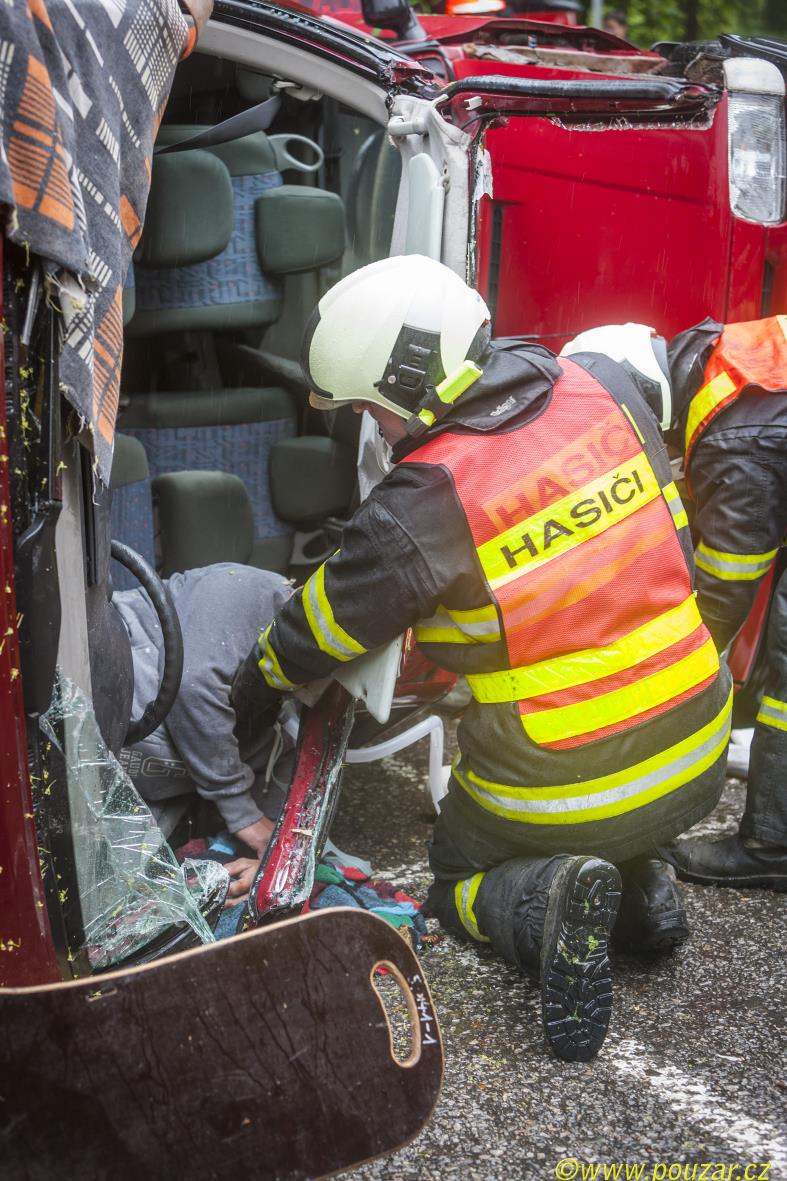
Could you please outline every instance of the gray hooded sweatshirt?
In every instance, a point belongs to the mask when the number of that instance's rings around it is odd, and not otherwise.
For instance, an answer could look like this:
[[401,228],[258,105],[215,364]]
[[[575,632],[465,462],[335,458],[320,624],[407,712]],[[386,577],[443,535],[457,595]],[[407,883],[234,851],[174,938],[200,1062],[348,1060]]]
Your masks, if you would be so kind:
[[[291,594],[291,585],[278,574],[242,565],[223,563],[175,574],[166,581],[180,620],[184,645],[183,677],[177,699],[163,724],[146,739],[123,752],[121,761],[143,797],[151,806],[164,830],[171,830],[185,809],[186,798],[195,791],[216,804],[230,832],[234,833],[267,815],[275,820],[284,797],[280,784],[265,777],[277,736],[272,729],[261,735],[254,748],[240,750],[234,734],[235,716],[229,701],[230,687],[236,671],[260,633]],[[161,628],[150,600],[141,588],[114,594],[113,600],[130,634],[134,666],[134,718],[139,716],[158,691],[164,658]]]

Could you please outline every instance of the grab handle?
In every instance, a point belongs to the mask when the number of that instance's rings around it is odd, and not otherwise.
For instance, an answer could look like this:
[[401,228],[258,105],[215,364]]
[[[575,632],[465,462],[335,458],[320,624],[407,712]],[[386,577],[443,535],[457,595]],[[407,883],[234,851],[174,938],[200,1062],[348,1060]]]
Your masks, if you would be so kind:
[[[268,136],[268,143],[274,148],[277,170],[282,171],[292,169],[308,174],[313,174],[320,169],[324,161],[324,153],[322,149],[317,143],[305,136],[287,133]],[[298,143],[306,145],[314,155],[314,161],[309,163],[292,155],[288,148],[290,143]]]

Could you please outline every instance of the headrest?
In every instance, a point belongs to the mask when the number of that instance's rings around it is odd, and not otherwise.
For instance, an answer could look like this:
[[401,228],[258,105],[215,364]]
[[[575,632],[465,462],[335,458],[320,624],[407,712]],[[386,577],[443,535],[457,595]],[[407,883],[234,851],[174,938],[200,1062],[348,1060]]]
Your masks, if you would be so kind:
[[[154,219],[148,245],[148,224],[142,239],[144,252],[137,274],[136,313],[128,328],[129,335],[140,336],[169,332],[237,329],[264,326],[278,319],[282,303],[281,281],[263,274],[258,256],[254,216],[255,202],[263,192],[282,183],[275,164],[275,155],[264,133],[259,132],[206,149],[185,150],[157,157],[148,216]],[[168,125],[160,129],[157,143],[162,146],[181,143],[205,128],[193,125]],[[166,232],[177,236],[177,245],[163,258],[158,244]],[[196,161],[201,176],[188,175],[182,161]],[[186,250],[187,257],[172,257]]]
[[345,247],[345,223],[343,203],[338,195],[325,190],[303,186],[283,185],[263,193],[256,202],[255,213],[259,255],[264,272],[274,275],[312,271],[341,259]]
[[242,480],[234,474],[209,470],[173,472],[157,477],[153,482],[162,547],[164,575],[221,562],[249,562],[254,539],[254,520],[248,493]]
[[114,444],[113,460],[111,474],[111,485],[113,489],[117,489],[149,479],[149,466],[146,452],[141,442],[136,438],[116,432]]
[[170,268],[200,263],[221,253],[229,243],[234,223],[233,191],[228,168],[214,155],[206,151],[195,150],[154,157],[150,192],[145,219],[145,228],[135,259],[137,266],[149,268]]

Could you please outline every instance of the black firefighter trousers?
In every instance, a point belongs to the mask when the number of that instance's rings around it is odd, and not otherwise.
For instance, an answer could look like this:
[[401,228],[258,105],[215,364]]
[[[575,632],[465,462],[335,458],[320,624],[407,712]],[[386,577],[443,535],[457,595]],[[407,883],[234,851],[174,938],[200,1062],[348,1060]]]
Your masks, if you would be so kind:
[[741,822],[740,831],[743,837],[787,847],[787,568],[776,586],[772,602],[767,635],[769,668],[764,694],[756,720],[751,750],[746,808]]
[[[522,855],[522,847],[480,829],[470,821],[460,802],[463,789],[452,777],[449,783],[449,794],[443,799],[429,850],[430,867],[435,879],[428,893],[425,912],[438,918],[444,928],[461,938],[491,945],[493,950],[535,980],[539,980],[542,937],[550,887],[561,864],[577,855],[557,852],[540,855]],[[622,860],[619,854],[588,846],[584,855],[610,861],[621,871],[625,883],[627,872],[640,857],[658,856],[659,834],[654,834],[631,849],[630,860]],[[671,839],[675,831],[669,830],[663,834],[663,841]]]

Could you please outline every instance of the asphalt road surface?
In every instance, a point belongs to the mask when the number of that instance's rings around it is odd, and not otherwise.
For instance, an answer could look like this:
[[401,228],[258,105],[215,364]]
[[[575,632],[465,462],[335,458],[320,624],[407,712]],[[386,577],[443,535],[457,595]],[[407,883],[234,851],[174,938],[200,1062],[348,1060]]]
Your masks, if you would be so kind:
[[[539,991],[507,964],[449,936],[421,958],[441,1023],[447,1063],[443,1091],[433,1119],[411,1144],[348,1175],[358,1181],[513,1181],[534,1178],[580,1181],[593,1177],[592,1164],[613,1166],[596,1178],[637,1178],[641,1181],[778,1181],[787,1178],[787,896],[765,891],[736,891],[685,885],[692,939],[672,955],[656,958],[615,955],[615,1004],[610,1030],[599,1057],[591,1064],[562,1064],[551,1057],[542,1039]],[[429,881],[426,848],[432,825],[426,790],[426,742],[381,763],[348,768],[332,839],[345,851],[370,859],[376,872],[423,898]],[[730,779],[718,809],[691,833],[722,834],[734,830],[743,804],[744,784]]]

